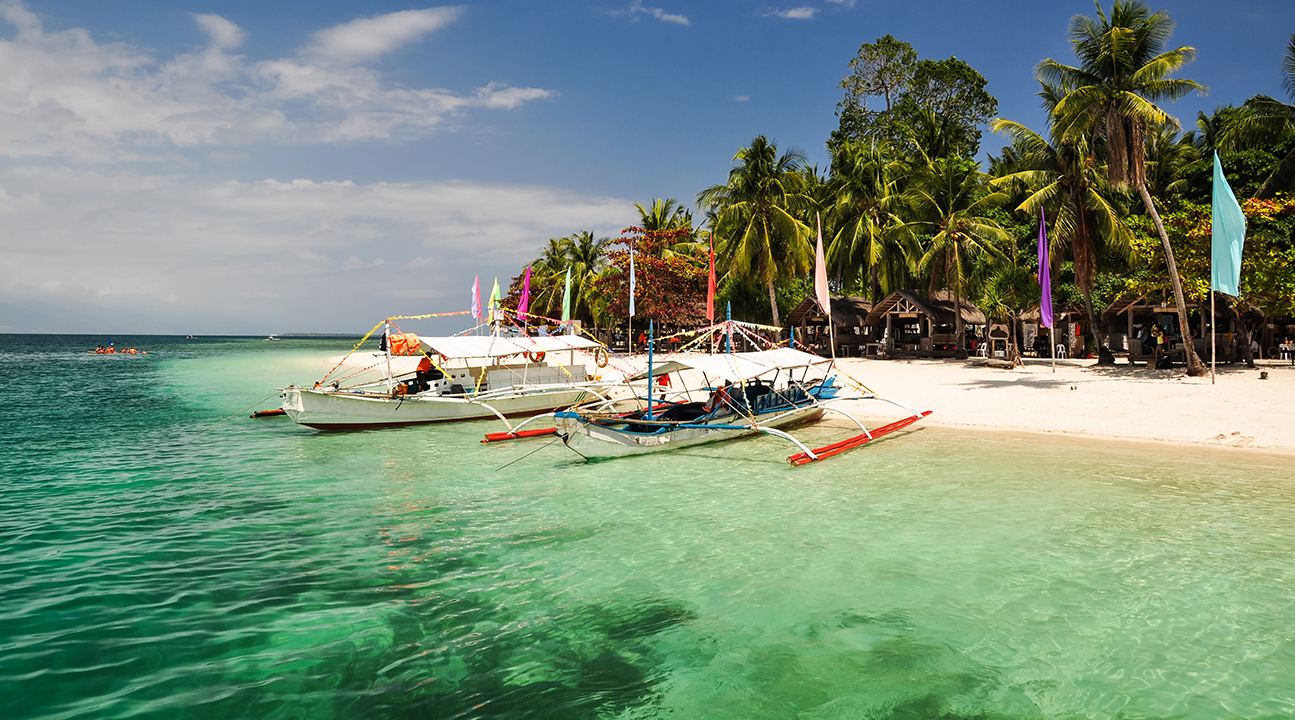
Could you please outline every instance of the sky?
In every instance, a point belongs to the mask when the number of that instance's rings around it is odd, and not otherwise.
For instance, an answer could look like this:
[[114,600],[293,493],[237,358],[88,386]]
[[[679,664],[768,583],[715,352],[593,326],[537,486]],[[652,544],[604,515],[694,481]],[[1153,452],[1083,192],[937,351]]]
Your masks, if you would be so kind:
[[[383,317],[467,310],[473,278],[505,285],[553,238],[584,230],[612,238],[639,218],[634,204],[672,197],[691,207],[700,189],[725,181],[734,154],[759,134],[825,168],[842,78],[860,45],[889,34],[911,43],[925,59],[960,58],[985,75],[1001,116],[1044,130],[1033,69],[1040,60],[1074,61],[1065,31],[1073,14],[1095,14],[1089,2],[883,2],[864,0],[586,2],[582,0],[470,2],[453,6],[387,2],[189,0],[0,0],[0,332],[207,334],[364,333]],[[1199,57],[1179,74],[1209,87],[1167,107],[1189,127],[1199,111],[1240,103],[1259,92],[1283,99],[1279,61],[1295,25],[1295,2],[1255,0],[1237,4],[1168,0],[1150,5],[1178,21],[1172,45],[1194,45]],[[458,317],[410,329],[451,333],[471,324]],[[980,159],[999,151],[1005,139],[985,133]]]

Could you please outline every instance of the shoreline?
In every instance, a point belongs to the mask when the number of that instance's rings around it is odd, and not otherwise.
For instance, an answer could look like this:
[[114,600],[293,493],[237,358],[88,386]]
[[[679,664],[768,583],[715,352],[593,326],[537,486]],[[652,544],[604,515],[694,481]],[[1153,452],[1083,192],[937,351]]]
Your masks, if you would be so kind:
[[[1253,371],[1242,364],[1220,368],[1215,385],[1208,376],[1188,379],[1180,368],[1161,370],[1124,364],[1098,367],[1095,360],[1058,360],[1055,375],[1048,360],[1027,358],[1025,367],[1007,370],[976,366],[972,360],[869,360],[847,358],[838,360],[838,368],[882,395],[934,413],[923,422],[936,427],[1133,442],[1143,445],[1221,449],[1268,455],[1295,456],[1295,423],[1281,403],[1295,397],[1295,366],[1275,362],[1258,364]],[[868,417],[864,402],[850,404],[862,415]],[[1265,370],[1269,379],[1258,379]]]
[[[1219,367],[1215,385],[1208,376],[1189,379],[1181,367],[1165,370],[1125,364],[1098,367],[1095,359],[1058,359],[1054,375],[1049,359],[1026,358],[1024,367],[1007,370],[975,365],[976,360],[932,359],[881,360],[838,358],[837,369],[883,396],[933,414],[921,423],[933,427],[1109,441],[1125,441],[1165,448],[1221,449],[1252,455],[1295,456],[1295,368],[1289,361],[1263,360],[1252,370],[1240,364]],[[899,409],[891,405],[856,401],[840,407],[869,422],[894,420]],[[638,367],[646,366],[646,355],[637,354],[631,359]],[[830,423],[847,423],[842,419],[824,419]],[[1259,380],[1261,371],[1269,373],[1267,380]]]

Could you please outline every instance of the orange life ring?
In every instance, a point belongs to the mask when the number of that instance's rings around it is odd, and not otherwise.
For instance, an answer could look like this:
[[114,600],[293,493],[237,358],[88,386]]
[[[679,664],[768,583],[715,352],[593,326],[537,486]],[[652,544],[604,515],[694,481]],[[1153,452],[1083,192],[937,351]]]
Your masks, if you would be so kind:
[[594,352],[594,358],[596,366],[600,368],[605,368],[608,364],[609,359],[607,350],[603,347],[597,347]]
[[545,359],[546,355],[545,351],[541,350],[538,351],[526,352],[525,357],[532,363],[540,363]]

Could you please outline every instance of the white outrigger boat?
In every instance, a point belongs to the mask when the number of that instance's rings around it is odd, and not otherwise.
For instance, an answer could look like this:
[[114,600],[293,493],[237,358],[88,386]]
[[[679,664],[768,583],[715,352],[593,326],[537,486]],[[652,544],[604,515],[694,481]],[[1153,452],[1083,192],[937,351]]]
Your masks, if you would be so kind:
[[[854,396],[841,396],[833,373],[834,361],[790,348],[777,348],[763,351],[689,356],[668,360],[634,376],[627,381],[647,380],[648,394],[646,407],[630,412],[615,412],[610,401],[554,412],[556,431],[568,448],[587,459],[604,459],[681,448],[761,433],[791,442],[801,451],[787,459],[794,466],[839,454],[909,425],[930,414],[868,391]],[[817,421],[826,412],[840,413],[858,427],[860,434],[822,448],[811,449],[785,431],[792,426]],[[700,372],[709,395],[706,401],[652,399],[653,378],[687,371]],[[834,404],[869,399],[889,403],[905,411],[904,418],[872,430]],[[690,391],[676,391],[675,398]]]
[[392,335],[383,352],[350,354],[313,387],[288,386],[282,389],[282,410],[297,423],[323,430],[359,429],[498,417],[511,429],[506,417],[528,415],[606,398],[605,390],[610,383],[593,377],[576,353],[584,355],[600,369],[607,364],[606,349],[593,340],[575,335],[529,337],[492,335],[421,338],[412,334]]

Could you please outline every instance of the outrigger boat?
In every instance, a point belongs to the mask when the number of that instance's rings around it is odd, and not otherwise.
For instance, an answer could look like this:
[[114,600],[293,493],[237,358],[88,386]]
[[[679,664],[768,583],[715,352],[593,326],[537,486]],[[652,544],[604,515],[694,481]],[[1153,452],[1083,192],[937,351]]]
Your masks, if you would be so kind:
[[[794,466],[836,455],[903,428],[929,415],[865,389],[857,396],[840,396],[832,360],[790,348],[778,348],[762,351],[690,356],[669,360],[654,367],[650,358],[648,370],[631,377],[627,381],[647,380],[648,395],[645,408],[617,413],[608,402],[553,412],[557,432],[568,448],[587,459],[605,459],[686,447],[761,433],[791,442],[801,451],[787,459]],[[841,414],[858,427],[860,434],[825,447],[811,449],[785,431],[790,427],[819,420],[827,411]],[[706,401],[652,399],[653,380],[661,375],[693,371],[701,374],[710,395]],[[834,406],[840,402],[874,400],[891,404],[905,411],[905,417],[871,431],[850,414]],[[690,391],[674,392],[675,398]]]
[[[496,335],[421,338],[410,333],[390,335],[382,353],[350,353],[313,387],[282,387],[282,409],[294,422],[322,430],[358,429],[499,417],[511,429],[506,417],[532,414],[596,400],[606,400],[605,390],[611,383],[595,378],[577,358],[577,352],[591,359],[599,369],[607,364],[606,350],[595,341],[575,335],[529,337]],[[554,364],[552,358],[566,360]]]

